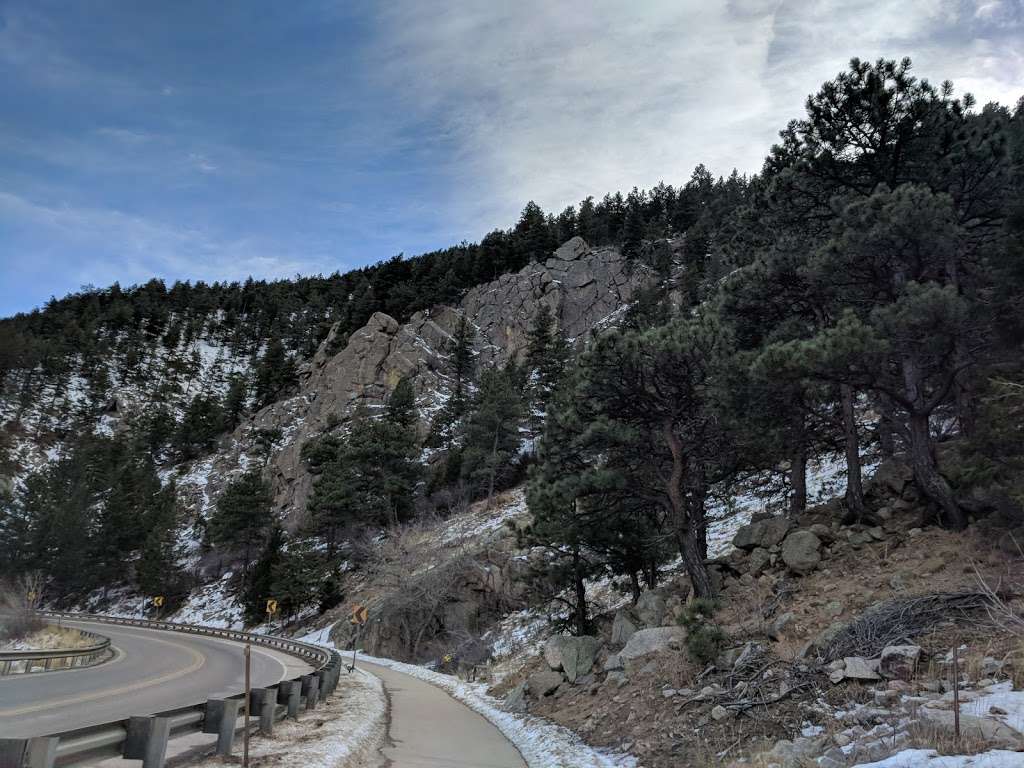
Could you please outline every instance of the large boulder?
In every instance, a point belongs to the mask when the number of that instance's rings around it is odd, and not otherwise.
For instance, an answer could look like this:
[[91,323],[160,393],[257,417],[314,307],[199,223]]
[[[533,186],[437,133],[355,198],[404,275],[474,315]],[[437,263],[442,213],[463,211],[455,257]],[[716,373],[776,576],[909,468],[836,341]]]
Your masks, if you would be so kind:
[[767,549],[760,547],[756,547],[751,551],[747,561],[747,571],[754,577],[759,576],[770,564],[771,560],[771,556]]
[[598,638],[591,636],[582,636],[576,637],[565,635],[559,635],[550,638],[545,645],[543,653],[545,660],[551,669],[556,671],[561,670],[570,682],[575,682],[577,678],[589,674],[593,666],[598,651],[602,644]]
[[601,640],[592,636],[573,637],[571,642],[565,645],[563,649],[562,668],[569,682],[576,682],[577,679],[589,674],[593,667],[597,654],[602,644]]
[[885,647],[881,654],[879,664],[879,673],[886,679],[910,680],[914,675],[920,658],[922,649],[915,645],[897,645]]
[[904,462],[895,458],[890,458],[883,461],[877,468],[868,483],[869,489],[883,494],[897,498],[901,497],[906,487],[913,479],[912,469]]
[[641,595],[634,608],[636,614],[642,624],[647,627],[660,627],[664,622],[667,606],[665,597],[659,592],[652,590],[648,590]]
[[553,254],[553,258],[565,261],[574,261],[588,254],[590,250],[588,245],[582,237],[575,236],[560,246]]
[[546,662],[551,669],[556,671],[562,669],[563,652],[566,642],[571,640],[571,636],[565,635],[556,635],[549,638],[546,642],[543,649],[543,655]]
[[652,653],[661,652],[680,648],[686,636],[685,630],[681,627],[661,627],[640,630],[634,634],[618,655],[622,661],[630,661]]
[[783,542],[781,550],[782,559],[788,568],[796,574],[805,574],[814,570],[821,561],[821,540],[813,533],[807,530],[798,530],[788,535]]
[[626,609],[621,609],[616,612],[613,622],[611,633],[611,644],[616,647],[620,647],[626,644],[629,640],[639,629],[639,619]]
[[739,528],[733,539],[733,545],[740,549],[749,550],[759,547],[767,549],[782,542],[794,524],[786,517],[771,517],[759,520]]

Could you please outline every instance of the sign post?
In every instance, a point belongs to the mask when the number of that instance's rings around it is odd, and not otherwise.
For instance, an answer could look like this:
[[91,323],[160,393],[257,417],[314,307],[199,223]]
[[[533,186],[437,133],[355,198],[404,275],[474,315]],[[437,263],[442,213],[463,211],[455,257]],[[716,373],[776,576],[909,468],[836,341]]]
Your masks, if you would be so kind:
[[251,701],[251,645],[247,643],[244,649],[245,671],[245,707],[243,741],[243,768],[248,768],[249,764],[250,719]]
[[161,610],[164,604],[165,600],[164,596],[158,595],[153,597],[152,602],[156,609],[157,619],[160,619]]
[[353,606],[350,619],[350,623],[356,628],[356,632],[353,642],[353,651],[352,662],[349,671],[355,670],[356,656],[358,644],[361,637],[362,626],[368,621],[368,611],[366,607],[358,604]]
[[[278,602],[275,598],[268,598],[266,602],[266,612],[268,616],[268,624],[272,625],[273,618],[278,612],[279,607]],[[283,624],[281,628],[283,631]]]

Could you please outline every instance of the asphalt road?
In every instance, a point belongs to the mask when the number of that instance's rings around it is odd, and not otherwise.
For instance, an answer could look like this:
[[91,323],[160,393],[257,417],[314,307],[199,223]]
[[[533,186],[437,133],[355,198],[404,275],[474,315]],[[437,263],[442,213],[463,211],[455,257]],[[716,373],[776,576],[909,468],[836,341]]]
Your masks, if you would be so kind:
[[[81,627],[110,638],[116,655],[113,659],[96,667],[0,678],[0,737],[25,737],[51,734],[139,715],[148,715],[200,703],[208,699],[236,694],[244,688],[243,645],[237,642],[180,633],[84,622],[64,622],[70,626]],[[289,677],[311,671],[310,667],[298,659],[279,652],[253,646],[252,651],[252,687],[269,686]]]
[[390,701],[390,718],[387,741],[377,766],[389,768],[526,768],[526,764],[518,751],[493,724],[450,696],[445,691],[428,683],[382,666],[359,661],[358,665],[382,679]]

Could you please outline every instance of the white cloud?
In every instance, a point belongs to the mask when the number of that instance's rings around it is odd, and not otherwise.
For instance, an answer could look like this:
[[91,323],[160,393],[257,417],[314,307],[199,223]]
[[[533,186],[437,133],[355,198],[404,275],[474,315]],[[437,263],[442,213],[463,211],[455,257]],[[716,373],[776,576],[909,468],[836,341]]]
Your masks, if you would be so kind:
[[936,81],[951,79],[980,98],[1014,102],[1024,80],[1024,61],[1001,36],[1021,30],[1020,18],[992,2],[965,3],[958,0],[849,0],[809,3],[798,0],[651,0],[627,5],[618,0],[566,4],[527,0],[513,4],[454,2],[444,6],[399,0],[380,12],[383,43],[376,52],[385,87],[398,90],[411,117],[455,139],[461,154],[448,168],[452,197],[444,210],[472,235],[513,218],[524,201],[533,198],[552,211],[590,194],[685,180],[696,163],[703,162],[715,172],[756,171],[777,133],[789,119],[801,115],[805,96],[845,67],[851,56],[864,58],[913,56],[917,72]]

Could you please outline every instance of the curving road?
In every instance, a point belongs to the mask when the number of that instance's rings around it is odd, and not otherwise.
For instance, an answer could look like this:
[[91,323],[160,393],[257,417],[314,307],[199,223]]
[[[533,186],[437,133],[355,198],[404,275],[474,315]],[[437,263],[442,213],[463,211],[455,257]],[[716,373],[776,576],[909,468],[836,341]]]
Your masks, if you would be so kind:
[[[237,693],[244,687],[243,644],[227,640],[172,632],[77,621],[64,624],[86,629],[110,638],[116,655],[113,659],[96,667],[0,678],[0,737],[28,737],[60,732],[139,715],[154,714]],[[313,670],[301,660],[283,653],[252,646],[252,686],[263,687]]]

